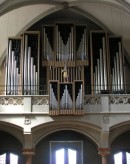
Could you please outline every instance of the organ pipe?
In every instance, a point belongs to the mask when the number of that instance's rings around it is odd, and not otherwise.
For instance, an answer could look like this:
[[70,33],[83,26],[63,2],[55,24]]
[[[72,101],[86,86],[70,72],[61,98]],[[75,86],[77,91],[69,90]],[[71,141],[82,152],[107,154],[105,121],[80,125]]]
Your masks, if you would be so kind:
[[82,60],[82,61],[87,59],[87,39],[86,35],[87,35],[86,31],[86,27],[83,32],[81,40],[77,51],[77,58],[78,60]]
[[[18,54],[19,50],[20,52],[19,45],[14,44],[16,43],[15,41],[17,40],[9,39],[8,46],[8,53],[6,59],[6,71],[5,80],[6,84],[5,82],[6,89],[5,87],[6,91],[6,95],[7,94],[15,95],[18,94],[18,89],[19,81],[18,83],[19,79],[17,78],[19,78],[18,73],[19,75],[18,68],[19,70],[18,65],[18,61],[19,55],[18,57],[19,53]],[[17,43],[20,44],[20,42]]]
[[107,71],[106,66],[107,68],[106,59],[106,48],[105,43],[105,39],[103,36],[102,40],[103,44],[103,69],[104,83],[104,90],[107,90]]
[[115,51],[114,60],[114,64],[112,70],[112,86],[113,84],[112,91],[115,92],[119,92],[124,90],[123,83],[123,70],[122,59],[121,44],[122,43],[118,42],[118,48],[116,53]]
[[[24,61],[23,65],[24,75],[23,79],[24,83],[23,90],[24,88],[24,94],[29,94],[34,95],[38,93],[38,70],[37,72],[38,68],[38,63],[35,64],[34,61],[34,56],[32,56],[36,54],[34,54],[33,53],[33,45],[30,45],[30,42],[29,42],[32,36],[30,38],[30,35],[26,34],[25,34],[24,55]],[[48,44],[46,40],[46,38],[45,36],[44,45],[49,46],[46,44]],[[44,57],[46,57],[46,55],[45,51],[44,53]],[[45,31],[44,29],[44,33],[45,35]],[[50,56],[47,57],[48,59]],[[38,55],[38,54],[35,55],[39,56]],[[36,44],[38,44],[37,42]]]
[[123,84],[124,86],[123,80],[124,82],[123,77],[123,64],[122,60],[123,60],[122,56],[121,47],[121,42],[118,43],[119,47],[119,59],[120,65],[119,63],[120,67],[120,71],[121,85],[121,90],[124,90]]
[[58,107],[58,103],[55,96],[54,91],[52,87],[52,84],[50,82],[50,109],[53,110],[57,109]]
[[101,47],[103,48],[99,48],[99,56],[97,57],[96,64],[94,67],[95,72],[93,73],[94,85],[94,90],[96,90],[95,92],[96,94],[101,93],[101,91],[107,90],[107,72],[106,67],[107,69],[106,62],[106,52],[105,41],[105,37],[102,37],[102,43]]
[[28,93],[27,92],[27,71],[28,73],[27,68],[27,48],[28,44],[27,46],[28,38],[28,37],[29,36],[25,35],[25,47],[24,60],[24,94]]

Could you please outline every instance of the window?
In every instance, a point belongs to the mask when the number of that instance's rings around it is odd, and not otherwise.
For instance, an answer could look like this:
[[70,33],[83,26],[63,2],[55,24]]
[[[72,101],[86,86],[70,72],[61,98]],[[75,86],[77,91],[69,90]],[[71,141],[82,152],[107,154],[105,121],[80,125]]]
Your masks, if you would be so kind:
[[67,164],[65,163],[70,164],[77,164],[77,151],[76,150],[68,149],[69,148],[65,149],[64,148],[60,149],[56,151],[56,155],[55,160],[56,158],[56,164]]
[[82,160],[83,148],[82,141],[51,141],[50,144],[50,154],[51,152],[50,164],[82,164],[83,158]]
[[[18,164],[18,155],[16,155],[12,153],[5,153],[1,155],[0,156],[0,164],[7,164],[5,163],[12,164]],[[7,163],[7,161],[8,161],[8,162]]]
[[130,153],[128,152],[123,151],[123,152],[116,153],[114,156],[114,164],[130,164]]

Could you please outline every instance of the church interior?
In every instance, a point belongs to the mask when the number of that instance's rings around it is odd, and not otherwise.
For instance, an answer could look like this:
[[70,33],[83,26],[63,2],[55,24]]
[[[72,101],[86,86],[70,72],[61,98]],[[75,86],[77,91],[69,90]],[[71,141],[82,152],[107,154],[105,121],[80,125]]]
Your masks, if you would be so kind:
[[0,164],[88,164],[130,164],[130,80],[129,76],[130,70],[130,0],[34,0],[0,0]]

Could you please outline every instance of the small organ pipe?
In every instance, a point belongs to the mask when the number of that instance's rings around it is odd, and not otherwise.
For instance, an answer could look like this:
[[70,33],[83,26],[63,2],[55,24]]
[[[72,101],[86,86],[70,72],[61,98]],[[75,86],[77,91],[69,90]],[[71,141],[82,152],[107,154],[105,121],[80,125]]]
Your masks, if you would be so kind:
[[98,94],[98,70],[96,65],[95,68],[95,80],[96,78],[95,84],[96,90],[96,94]]
[[14,83],[14,94],[16,94],[16,89],[17,81],[16,83],[17,79],[17,74],[16,70],[17,72],[16,68],[17,70],[16,65],[16,60],[14,58],[14,70],[13,71],[14,75],[13,79]]
[[33,94],[33,90],[34,82],[34,77],[33,74],[34,76],[34,72],[33,68],[34,70],[33,63],[33,57],[31,57],[31,94]]
[[18,91],[19,79],[18,68],[16,68],[16,83],[15,88],[16,86],[15,92],[16,90],[16,95],[18,95]]
[[35,93],[37,96],[38,92],[38,72],[36,72],[36,76],[35,85],[35,89],[36,93]]
[[34,67],[34,74],[33,72],[34,76],[34,82],[33,89],[33,93],[36,94],[36,65],[32,66]]

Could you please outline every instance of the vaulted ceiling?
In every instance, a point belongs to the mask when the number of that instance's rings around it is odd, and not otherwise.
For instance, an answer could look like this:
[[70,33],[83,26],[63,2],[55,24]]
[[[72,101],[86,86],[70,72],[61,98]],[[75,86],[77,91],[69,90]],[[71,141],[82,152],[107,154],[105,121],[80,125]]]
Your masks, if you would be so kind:
[[[9,28],[7,30],[8,35],[15,36],[23,30],[25,30],[30,27],[34,24],[41,19],[47,20],[47,18],[52,19],[50,20],[60,19],[64,19],[64,20],[68,18],[82,23],[83,22],[89,22],[89,21],[94,23],[98,26],[106,30],[115,35],[120,36],[121,36],[123,40],[123,44],[128,56],[126,57],[130,58],[130,4],[130,0],[0,0],[0,35],[2,35],[2,40],[0,37],[0,43],[1,47],[0,52],[0,58],[3,54],[3,50],[5,50],[6,46],[5,44],[6,42],[3,35],[5,26],[9,24]],[[19,26],[23,23],[23,19],[25,24],[21,28],[15,26]],[[1,27],[3,22],[4,22],[3,27]],[[9,13],[11,13],[7,16],[5,16]],[[12,26],[11,30],[10,26]],[[3,20],[6,19],[6,21]],[[12,30],[11,32],[9,31]]]

